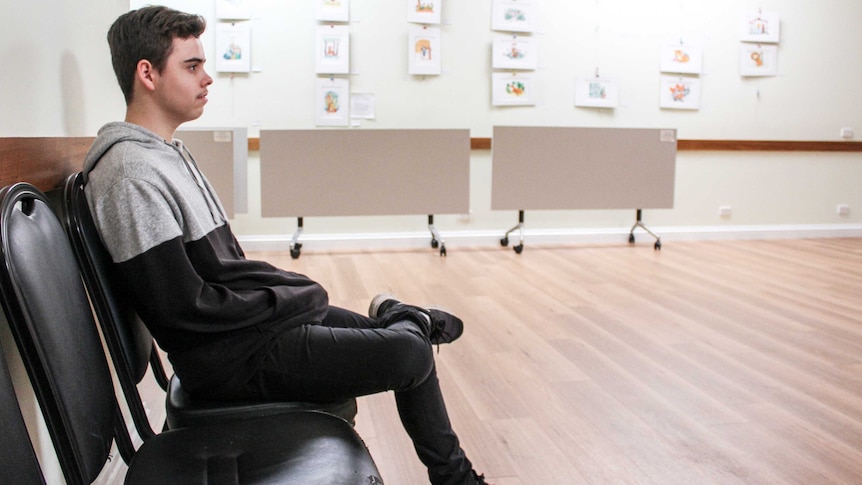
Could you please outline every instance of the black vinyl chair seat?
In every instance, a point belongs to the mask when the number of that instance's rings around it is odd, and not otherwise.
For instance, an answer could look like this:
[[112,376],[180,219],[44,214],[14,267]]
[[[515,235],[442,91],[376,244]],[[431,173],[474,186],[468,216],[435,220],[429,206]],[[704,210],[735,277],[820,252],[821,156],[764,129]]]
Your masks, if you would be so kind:
[[353,425],[355,416],[358,412],[356,399],[349,399],[345,401],[329,403],[289,402],[277,401],[240,401],[234,402],[212,401],[193,398],[183,390],[179,378],[172,374],[166,395],[167,411],[166,419],[168,428],[172,429],[204,425],[217,422],[241,419],[252,416],[262,416],[297,411],[319,411],[339,417]]
[[215,427],[203,426],[166,431],[159,435],[169,439],[149,440],[134,456],[127,477],[127,483],[260,483],[321,484],[383,484],[362,442],[358,440],[352,427],[339,418],[329,414],[315,411],[302,411],[228,422]]
[[0,296],[5,314],[37,398],[67,483],[72,485],[91,483],[106,465],[115,438],[123,460],[129,465],[125,483],[212,483],[264,483],[364,485],[381,482],[375,463],[354,428],[342,419],[322,412],[298,411],[162,432],[145,440],[135,450],[114,390],[112,376],[71,244],[44,194],[29,184],[19,183],[0,190]]
[[303,410],[323,411],[340,417],[353,425],[357,411],[356,399],[327,403],[289,402],[223,402],[196,399],[184,391],[178,377],[174,375],[168,380],[152,336],[138,316],[120,285],[116,284],[110,257],[100,238],[90,213],[85,195],[82,174],[76,173],[67,178],[59,205],[59,209],[84,278],[85,283],[120,380],[121,386],[132,411],[133,419],[140,435],[146,439],[156,434],[148,420],[143,401],[137,387],[145,376],[148,364],[157,379],[166,391],[166,426],[171,429],[194,426],[215,422]]

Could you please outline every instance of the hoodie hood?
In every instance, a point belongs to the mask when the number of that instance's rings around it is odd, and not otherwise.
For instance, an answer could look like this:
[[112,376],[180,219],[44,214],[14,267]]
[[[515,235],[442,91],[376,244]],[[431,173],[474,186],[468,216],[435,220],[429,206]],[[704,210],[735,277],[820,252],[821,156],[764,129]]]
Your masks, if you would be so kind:
[[135,124],[124,122],[113,122],[105,125],[100,129],[84,160],[83,173],[84,184],[87,183],[89,174],[109,150],[117,144],[123,142],[132,142],[144,147],[155,149],[176,151],[176,147],[152,131]]

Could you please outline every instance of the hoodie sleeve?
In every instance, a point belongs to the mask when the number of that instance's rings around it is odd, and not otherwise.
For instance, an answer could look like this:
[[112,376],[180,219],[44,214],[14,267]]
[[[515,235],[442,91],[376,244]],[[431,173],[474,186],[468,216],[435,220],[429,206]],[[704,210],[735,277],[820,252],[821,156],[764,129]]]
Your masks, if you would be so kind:
[[94,204],[94,218],[105,243],[115,262],[117,271],[144,322],[167,352],[207,340],[202,334],[212,334],[280,323],[296,324],[320,322],[326,314],[328,299],[325,289],[305,276],[281,270],[266,263],[245,258],[228,224],[212,225],[207,232],[199,235],[190,234],[187,228],[193,216],[182,208],[189,203],[178,201],[176,197],[145,181],[126,178],[115,185]]
[[[172,239],[116,266],[122,279],[126,282],[139,313],[156,337],[168,342],[182,340],[193,334],[226,332],[254,326],[281,323],[297,324],[319,322],[324,317],[328,303],[325,290],[307,277],[277,269],[263,262],[240,259],[227,260],[218,257],[211,242],[227,237],[221,230],[203,240],[185,244],[178,238]],[[206,264],[208,276],[197,269]]]

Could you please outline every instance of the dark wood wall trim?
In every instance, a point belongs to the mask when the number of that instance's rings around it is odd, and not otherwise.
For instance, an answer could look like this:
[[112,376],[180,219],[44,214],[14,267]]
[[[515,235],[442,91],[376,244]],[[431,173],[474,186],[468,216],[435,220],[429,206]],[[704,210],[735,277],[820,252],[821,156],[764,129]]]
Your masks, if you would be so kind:
[[[93,140],[93,137],[24,137],[20,138],[0,138],[0,187],[19,181],[27,181],[42,190],[50,190],[59,186],[69,174],[82,169],[84,157]],[[752,140],[678,140],[678,151],[766,151],[803,152],[862,152],[862,142],[854,141],[774,141]],[[471,138],[471,150],[491,150],[492,138]],[[249,138],[249,151],[260,151],[260,138]]]
[[490,150],[492,145],[491,138],[471,138],[471,150]]
[[[685,151],[795,151],[846,152],[862,152],[862,142],[848,141],[773,141],[751,140],[694,140],[682,139],[678,141],[678,150]],[[492,138],[471,138],[471,150],[490,150],[492,145]],[[259,138],[249,138],[249,151],[258,151],[260,142]]]
[[723,151],[810,151],[833,152],[862,152],[862,142],[846,141],[774,141],[752,140],[678,140],[678,150],[699,150],[704,151],[708,150]]
[[89,137],[26,137],[22,138],[0,138],[0,187],[21,181],[29,182],[41,190],[46,191],[59,187],[70,174],[81,170],[86,153],[95,138]]

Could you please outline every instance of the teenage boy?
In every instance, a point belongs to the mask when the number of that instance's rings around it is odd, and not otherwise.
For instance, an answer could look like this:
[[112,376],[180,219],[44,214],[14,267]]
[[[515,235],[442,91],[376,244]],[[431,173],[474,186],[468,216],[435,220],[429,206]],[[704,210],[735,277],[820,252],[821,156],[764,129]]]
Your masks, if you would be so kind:
[[371,301],[368,317],[329,305],[326,291],[310,278],[246,258],[230,228],[221,203],[186,147],[173,136],[179,125],[202,116],[212,78],[204,71],[205,55],[199,37],[206,27],[203,18],[155,5],[120,15],[108,32],[113,67],[127,104],[125,121],[105,124],[87,155],[84,168],[86,195],[99,232],[141,317],[170,360],[185,389],[198,398],[222,400],[280,400],[326,402],[394,390],[399,416],[433,484],[485,484],[484,478],[473,470],[450,424],[436,374],[432,345],[455,341],[463,331],[462,320],[446,312],[404,304],[390,295],[379,295]]

